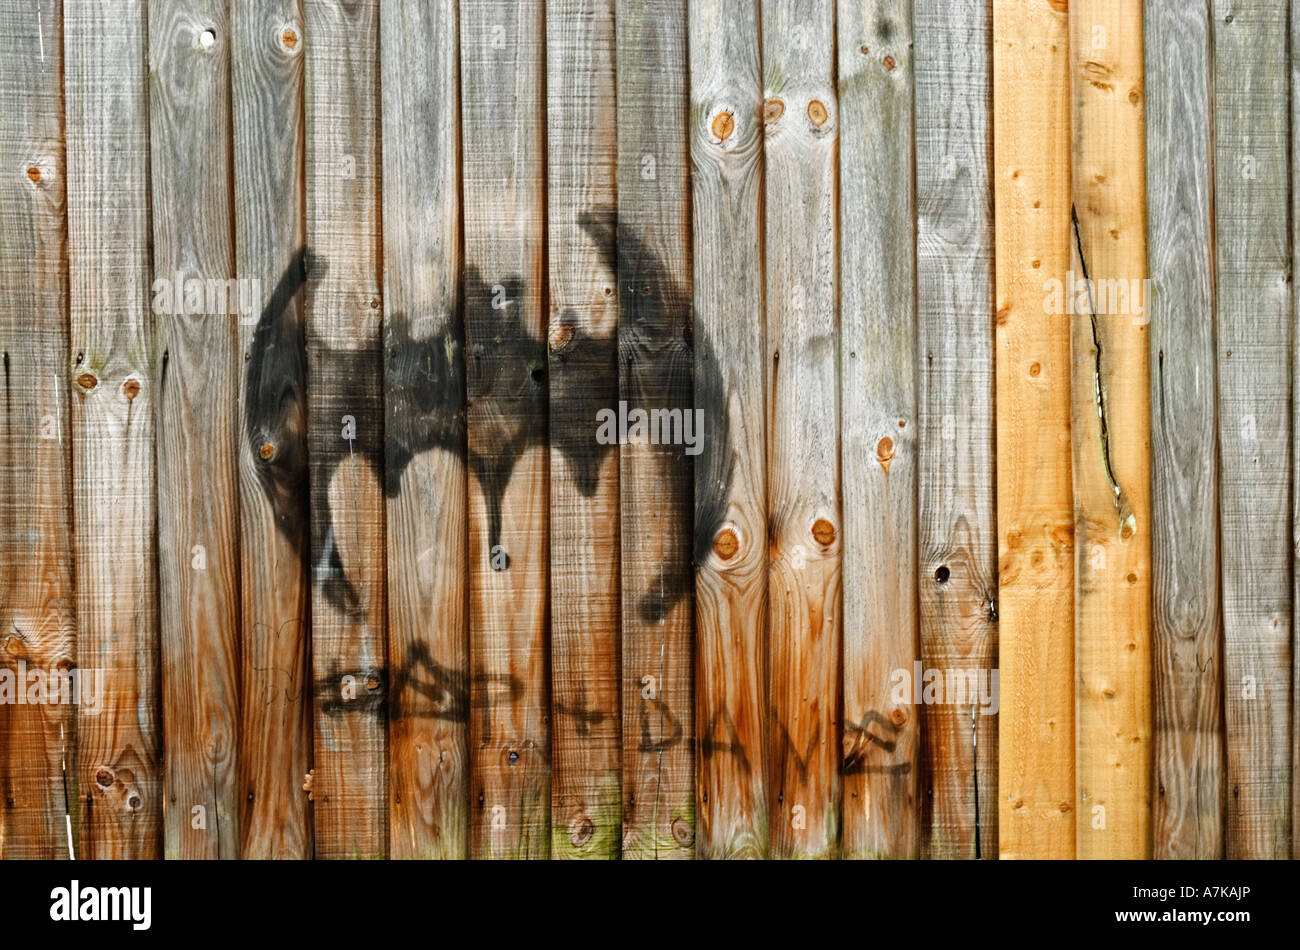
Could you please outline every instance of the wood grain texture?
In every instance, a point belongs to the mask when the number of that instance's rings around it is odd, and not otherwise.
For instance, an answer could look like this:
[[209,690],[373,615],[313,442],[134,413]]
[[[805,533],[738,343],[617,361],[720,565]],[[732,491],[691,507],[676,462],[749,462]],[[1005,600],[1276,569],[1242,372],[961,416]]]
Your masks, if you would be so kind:
[[[1291,813],[1292,859],[1300,858],[1300,798],[1295,791],[1300,785],[1300,664],[1295,661],[1300,652],[1293,642],[1292,667],[1292,809]],[[1297,0],[1292,0],[1289,31],[1291,53],[1289,74],[1290,90],[1290,160],[1292,169],[1300,158],[1300,11]],[[1292,539],[1300,539],[1300,479],[1295,478],[1295,472],[1300,469],[1300,436],[1297,432],[1297,422],[1300,418],[1300,386],[1295,385],[1300,371],[1300,335],[1292,332],[1292,405],[1291,409],[1292,491]],[[1292,304],[1292,327],[1300,321],[1300,296],[1294,292],[1294,276],[1300,263],[1300,238],[1296,237],[1300,224],[1300,190],[1293,186],[1291,190]],[[1300,600],[1300,545],[1293,544],[1292,578],[1292,607]]]
[[1073,562],[1070,438],[1070,323],[1045,312],[1044,301],[1053,281],[1064,282],[1070,262],[1070,130],[1067,16],[1050,5],[994,0],[994,148],[996,315],[996,375],[999,572],[1000,683],[1006,696],[999,715],[999,851],[1002,858],[1070,858],[1075,853]]
[[695,404],[703,413],[703,453],[696,459],[695,487],[697,789],[697,851],[703,858],[766,858],[770,841],[767,796],[767,500],[763,322],[761,189],[763,181],[762,96],[757,3],[691,0],[688,11],[691,89],[690,138],[692,169],[693,271],[695,318]]
[[[393,858],[462,858],[468,855],[468,717],[455,715],[450,696],[468,683],[468,554],[464,411],[464,336],[460,302],[459,89],[456,0],[412,0],[381,7],[385,328],[385,378],[388,490],[389,666],[394,673],[389,701],[390,785],[390,851]],[[424,440],[414,445],[403,434],[426,429],[447,451],[424,451]]]
[[314,672],[315,746],[313,782],[316,855],[325,858],[383,858],[386,853],[386,703],[393,676],[385,674],[385,526],[381,477],[364,459],[382,457],[384,440],[381,269],[378,0],[324,0],[306,5],[306,130],[307,328],[309,431],[313,526],[312,661]]
[[1150,323],[1154,697],[1154,773],[1153,856],[1157,858],[1214,858],[1223,856],[1224,762],[1222,727],[1222,658],[1218,560],[1217,457],[1215,441],[1215,370],[1210,158],[1210,40],[1207,6],[1164,0],[1145,0],[1143,17],[1146,96],[1146,177],[1151,294]]
[[[993,242],[990,118],[991,97],[990,18],[986,3],[914,0],[917,226],[917,274],[920,431],[918,527],[921,653],[925,670],[972,672],[992,686],[997,660],[997,542],[994,511]],[[932,857],[996,857],[998,731],[992,703],[928,704],[923,708],[928,808],[923,853]]]
[[164,850],[167,858],[237,858],[240,852],[238,603],[236,444],[238,284],[228,284],[235,276],[231,183],[230,9],[224,0],[187,0],[181,3],[151,1],[149,5],[150,133],[153,239],[153,305],[160,359],[157,432],[159,583],[164,744]]
[[544,6],[539,0],[461,3],[461,106],[468,400],[470,584],[471,852],[474,857],[546,858],[550,849],[550,714],[547,682],[548,622],[548,477],[545,327],[545,217]]
[[898,670],[909,683],[918,659],[916,321],[912,18],[912,0],[841,0],[837,7],[839,131],[840,331],[840,374],[843,507],[843,849],[845,857],[917,858],[920,851],[921,712],[910,689],[899,694]]
[[[687,445],[671,444],[661,432],[661,444],[629,441],[620,447],[622,632],[622,857],[664,859],[692,858],[695,852],[694,691],[692,529],[692,459]],[[615,10],[617,78],[618,174],[617,290],[619,301],[619,396],[631,409],[693,411],[692,288],[691,278],[687,8],[686,0],[619,0]]]
[[68,236],[76,583],[78,670],[96,683],[101,702],[78,706],[78,787],[82,792],[79,858],[160,858],[162,819],[157,568],[155,428],[157,369],[154,322],[150,312],[150,246],[146,12],[138,2],[74,0],[64,4],[64,47],[68,188]]
[[839,759],[842,519],[840,514],[837,291],[836,162],[839,116],[833,83],[834,9],[827,3],[768,0],[762,4],[765,165],[765,252],[769,573],[770,724],[769,749],[772,782],[769,789],[773,857],[835,858],[839,852],[840,794]]
[[[61,4],[48,1],[0,11],[0,93],[7,104],[0,116],[0,298],[0,668],[0,787],[6,807],[0,813],[0,858],[50,859],[68,857],[72,834],[64,818],[76,813],[75,707],[71,703],[71,676],[77,656],[74,607],[69,408],[65,361],[68,350],[65,163],[63,125]],[[34,674],[45,684],[33,695],[41,704],[27,704]]]
[[1214,180],[1220,539],[1224,637],[1224,709],[1227,755],[1226,858],[1285,858],[1291,855],[1291,784],[1292,538],[1287,520],[1274,515],[1287,510],[1292,491],[1291,426],[1291,349],[1293,338],[1289,239],[1288,8],[1277,0],[1214,0],[1212,25]]
[[[302,250],[305,246],[303,86],[303,16],[301,0],[279,0],[275,4],[238,0],[231,15],[236,271],[259,294],[252,309],[239,320],[240,366],[239,417],[243,424],[237,450],[240,485],[240,563],[242,678],[240,765],[242,855],[246,858],[310,858],[314,852],[309,798],[301,787],[310,768],[312,735],[308,661],[309,626],[306,366]],[[278,326],[261,322],[264,315],[280,321]]]
[[1068,305],[1054,317],[1071,321],[1071,423],[1075,540],[1075,588],[1077,855],[1081,858],[1149,858],[1151,802],[1150,431],[1146,296],[1146,228],[1141,1],[1075,0],[1069,21],[1073,122],[1072,162],[1074,233],[1071,273],[1057,301]]
[[616,151],[613,0],[550,0],[546,5],[547,199],[548,204],[550,520],[551,529],[552,857],[617,858],[622,835],[619,646],[619,453],[597,442],[597,413],[618,409],[618,305],[613,254],[603,254],[592,230],[615,213]]

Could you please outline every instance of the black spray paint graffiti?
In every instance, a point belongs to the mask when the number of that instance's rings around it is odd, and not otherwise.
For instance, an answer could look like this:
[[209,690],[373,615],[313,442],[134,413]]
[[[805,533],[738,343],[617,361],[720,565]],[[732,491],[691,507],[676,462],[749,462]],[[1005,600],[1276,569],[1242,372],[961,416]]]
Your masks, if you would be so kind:
[[[358,454],[383,482],[388,497],[397,495],[405,468],[417,455],[437,448],[465,459],[484,496],[488,512],[490,551],[499,548],[503,500],[516,463],[527,449],[547,442],[562,455],[581,494],[594,495],[608,446],[595,440],[598,387],[569,387],[559,394],[548,394],[545,344],[531,336],[521,322],[519,302],[526,288],[517,276],[489,284],[475,268],[464,274],[465,324],[472,330],[468,358],[461,322],[448,312],[437,316],[438,333],[420,340],[411,336],[409,315],[391,315],[385,322],[384,440],[361,439]],[[587,213],[579,220],[612,271],[621,252],[637,263],[638,271],[620,292],[622,343],[640,353],[673,344],[682,350],[681,365],[642,395],[648,405],[688,405],[694,368],[696,407],[703,412],[706,451],[699,458],[696,482],[706,493],[694,502],[684,495],[667,515],[678,523],[696,522],[695,562],[705,557],[723,517],[735,460],[729,446],[725,385],[708,339],[691,340],[691,300],[655,255],[610,213]],[[299,253],[283,274],[256,328],[248,360],[245,430],[258,465],[257,476],[282,532],[308,557],[302,500],[309,486],[304,399],[307,365],[301,308],[293,306],[310,268],[318,273],[328,263]],[[334,470],[355,448],[340,437],[314,443],[317,477],[310,482],[310,548],[316,564],[315,579],[335,607],[352,612],[360,605],[337,548],[327,489]],[[313,353],[312,372],[340,383],[340,391],[324,395],[333,416],[378,417],[373,396],[346,370],[353,353],[322,348]],[[694,577],[682,558],[638,596],[638,612],[646,621],[657,622],[691,591]],[[608,364],[614,340],[576,333],[549,356],[580,372]],[[656,454],[664,473],[689,463],[679,446],[663,445]],[[535,420],[546,417],[548,396],[566,401],[552,407],[551,416],[582,422],[550,433]],[[467,448],[467,382],[469,424],[475,427],[475,451]],[[493,567],[508,568],[508,554]]]
[[[472,267],[463,275],[466,324],[474,331],[467,361],[465,340],[455,314],[439,314],[440,332],[423,340],[411,337],[409,320],[398,314],[386,321],[385,437],[382,450],[362,453],[391,498],[398,493],[403,472],[416,455],[438,448],[466,460],[486,500],[491,548],[499,545],[504,497],[516,463],[525,451],[546,441],[547,388],[547,348],[521,325],[518,305],[526,288],[518,277],[490,284]],[[622,352],[647,353],[676,348],[672,371],[654,378],[641,392],[648,406],[689,406],[693,374],[695,405],[704,413],[705,452],[694,461],[696,498],[682,497],[666,515],[679,524],[695,519],[694,562],[702,563],[723,520],[737,457],[730,447],[726,385],[707,337],[692,338],[692,300],[643,242],[612,215],[591,213],[579,219],[613,273],[620,253],[638,265],[619,288]],[[248,362],[245,430],[259,464],[257,477],[274,510],[278,527],[308,557],[305,496],[309,485],[304,400],[307,367],[301,308],[292,306],[306,279],[307,262],[301,252],[282,276],[256,328]],[[466,723],[474,711],[481,712],[486,732],[494,704],[519,700],[524,685],[506,674],[481,673],[475,679],[436,663],[422,645],[416,645],[388,683],[382,670],[334,671],[315,683],[326,715],[366,710],[398,718],[408,714]],[[356,609],[357,598],[335,545],[327,491],[330,477],[350,448],[338,438],[311,489],[311,547],[319,564],[316,580],[340,609]],[[584,423],[548,434],[569,466],[579,492],[594,494],[608,447],[595,440],[596,402],[579,386],[555,414]],[[871,732],[871,725],[898,732],[892,721],[869,711],[861,723],[846,722],[842,773],[878,772],[907,775],[912,764],[868,765],[865,759],[870,744],[891,753],[896,743]],[[681,558],[638,596],[638,613],[645,622],[659,622],[693,588],[693,573]],[[681,724],[661,700],[642,704],[640,751],[655,754],[683,741]],[[746,774],[752,767],[729,711],[718,709],[699,740],[701,755],[728,754]],[[576,334],[549,356],[570,368],[605,365],[613,341]],[[575,717],[580,736],[609,714],[587,707],[580,695],[573,709],[557,704],[556,713]],[[677,445],[655,446],[656,461],[666,475],[692,463]],[[343,391],[329,401],[342,413],[372,398],[362,393]],[[349,352],[324,351],[316,356],[324,364],[350,359]],[[342,699],[343,675],[352,675],[356,697]],[[468,382],[468,417],[476,432],[474,453],[466,447]],[[658,715],[660,736],[652,735],[650,705]],[[806,771],[805,759],[793,753],[796,771]],[[402,702],[408,689],[426,702]]]
[[860,722],[846,721],[844,725],[844,736],[846,749],[841,765],[841,774],[880,774],[905,775],[911,772],[912,764],[907,762],[890,765],[869,765],[866,760],[869,748],[873,745],[888,753],[892,753],[896,748],[896,741],[880,737],[869,729],[873,724],[896,735],[901,728],[875,710],[868,710]]
[[[480,712],[485,733],[490,729],[492,708],[516,702],[524,695],[524,683],[510,674],[482,673],[471,676],[436,662],[422,643],[410,645],[405,661],[387,677],[379,670],[333,670],[315,681],[315,694],[321,698],[321,712],[333,717],[349,712],[371,711],[381,718],[430,718],[467,725],[472,712]],[[413,701],[412,695],[423,698],[423,702]]]

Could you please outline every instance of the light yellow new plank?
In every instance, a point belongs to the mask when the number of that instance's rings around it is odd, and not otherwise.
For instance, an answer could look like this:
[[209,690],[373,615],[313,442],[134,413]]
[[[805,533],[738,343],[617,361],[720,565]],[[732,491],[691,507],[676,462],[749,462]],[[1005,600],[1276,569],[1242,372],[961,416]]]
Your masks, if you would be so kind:
[[996,317],[997,515],[999,546],[1000,696],[999,749],[999,851],[1003,858],[1066,858],[1074,856],[1074,690],[1072,493],[1070,455],[1070,345],[1068,320],[1045,312],[1045,297],[1051,281],[1064,281],[1070,260],[1070,138],[1067,17],[1064,3],[1025,3],[1018,0],[995,0],[993,20],[993,71]]
[[1073,486],[1075,517],[1075,643],[1077,671],[1077,853],[1080,858],[1146,858],[1150,852],[1151,661],[1150,438],[1147,315],[1145,310],[1146,238],[1142,0],[1075,0],[1070,11],[1071,73],[1073,120],[1073,208],[1075,216],[1072,271],[1059,299],[1071,324]]

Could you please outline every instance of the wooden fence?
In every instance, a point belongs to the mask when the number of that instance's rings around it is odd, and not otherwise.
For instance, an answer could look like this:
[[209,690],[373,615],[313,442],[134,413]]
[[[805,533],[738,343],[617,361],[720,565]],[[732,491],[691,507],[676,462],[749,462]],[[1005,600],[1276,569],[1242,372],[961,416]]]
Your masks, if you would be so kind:
[[3,857],[200,858],[1291,857],[1295,819],[1294,513],[1295,239],[1300,19],[1284,0],[99,0],[4,0],[0,17],[0,848]]

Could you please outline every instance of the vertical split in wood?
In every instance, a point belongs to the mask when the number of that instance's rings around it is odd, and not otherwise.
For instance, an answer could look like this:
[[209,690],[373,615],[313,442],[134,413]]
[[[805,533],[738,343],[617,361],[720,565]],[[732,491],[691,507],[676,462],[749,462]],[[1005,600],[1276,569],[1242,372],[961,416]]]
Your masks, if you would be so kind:
[[393,676],[386,666],[385,526],[382,476],[384,448],[379,115],[379,1],[320,0],[305,6],[306,108],[307,345],[312,537],[312,648],[315,743],[313,792],[317,856],[325,858],[383,858],[387,853],[386,713]]
[[[228,4],[222,0],[150,0],[148,7],[150,82],[149,91],[153,241],[153,306],[159,350],[158,441],[159,566],[164,742],[164,850],[167,858],[235,858],[239,856],[239,625],[235,451],[237,426],[236,346],[240,305],[235,277],[232,215],[230,41]],[[225,289],[220,296],[206,292],[213,286]]]
[[464,332],[460,304],[461,262],[457,3],[453,0],[404,0],[381,5],[385,350],[386,467],[389,630],[390,855],[395,858],[465,858],[468,854],[468,707],[453,697],[467,695],[469,676]]
[[[77,655],[74,604],[69,388],[66,363],[69,345],[65,172],[61,8],[56,0],[43,0],[0,12],[0,180],[0,668],[12,690],[0,708],[0,858],[52,859],[68,857],[77,815],[76,722],[70,698]],[[29,690],[29,678],[38,671],[45,684],[42,704],[19,703]]]
[[1075,565],[1076,745],[1077,796],[1076,845],[1079,858],[1141,859],[1149,856],[1151,803],[1150,608],[1151,585],[1149,384],[1147,343],[1145,163],[1143,159],[1143,77],[1141,0],[1076,0],[1070,11],[1070,68],[1073,115],[1073,255],[1068,278],[1051,298],[1052,320],[1070,322]]
[[705,858],[766,858],[769,844],[767,790],[767,553],[764,400],[764,358],[761,205],[763,158],[758,11],[754,1],[691,0],[689,7],[693,245],[693,291],[695,310],[695,405],[703,414],[704,447],[695,465],[697,808],[698,854]]
[[70,0],[64,4],[70,334],[70,377],[72,413],[78,672],[88,683],[93,680],[99,703],[78,705],[78,788],[82,790],[79,859],[151,859],[161,857],[162,799],[160,765],[155,427],[157,370],[154,321],[150,313],[150,246],[146,12],[137,0]]
[[978,0],[914,0],[917,223],[916,227],[920,434],[919,439],[918,551],[922,680],[909,682],[924,704],[924,676],[974,675],[988,684],[991,700],[923,705],[928,808],[923,853],[928,857],[996,858],[998,835],[998,739],[996,695],[997,635],[997,557],[994,500],[993,214],[989,180],[991,77],[989,8]]
[[1224,641],[1224,708],[1227,754],[1226,857],[1230,859],[1285,858],[1291,855],[1291,790],[1292,534],[1285,513],[1292,498],[1291,424],[1291,350],[1293,338],[1289,234],[1288,6],[1276,0],[1215,0],[1211,27],[1213,74],[1214,245],[1216,250],[1219,494]]
[[236,271],[259,294],[239,320],[240,423],[238,447],[240,524],[239,551],[242,629],[241,804],[242,857],[310,859],[313,837],[308,795],[301,787],[310,769],[312,730],[309,678],[309,519],[303,253],[305,248],[302,0],[238,0],[231,16]]
[[538,0],[461,3],[460,43],[465,271],[464,297],[467,349],[469,491],[471,854],[477,858],[547,858],[550,848],[550,716],[547,685],[547,629],[549,597],[545,227],[544,5]]
[[1000,707],[999,852],[1003,858],[1071,858],[1075,854],[1073,530],[1070,423],[1070,323],[1047,306],[1051,289],[1064,283],[1071,262],[1069,44],[1067,13],[1049,4],[994,0],[994,173],[996,208],[997,521],[999,545],[1000,682],[1007,699]]
[[1153,856],[1157,858],[1217,858],[1223,856],[1223,809],[1222,658],[1219,582],[1213,275],[1211,205],[1210,40],[1207,5],[1163,0],[1146,0],[1144,7],[1148,261],[1153,288],[1150,298],[1150,330],[1154,699],[1154,773]]
[[614,233],[617,144],[614,116],[614,0],[550,0],[546,5],[547,262],[550,292],[549,352],[551,483],[551,713],[553,770],[551,784],[551,856],[555,858],[617,858],[623,834],[620,776],[622,715],[619,705],[619,539],[618,451],[596,440],[600,412],[618,410],[618,303]]
[[919,858],[921,710],[909,688],[919,654],[917,599],[917,506],[916,321],[912,18],[912,0],[841,0],[837,7],[840,162],[839,191],[842,444],[844,645],[843,650],[843,848],[845,857]]
[[769,791],[773,857],[827,858],[840,854],[840,682],[842,517],[840,508],[836,205],[836,165],[839,118],[834,85],[834,8],[821,0],[764,0],[762,7],[765,173],[765,262],[767,377],[770,698],[769,743],[772,782]]
[[[697,431],[693,406],[689,145],[689,90],[686,0],[619,0],[615,12],[617,76],[618,177],[617,288],[619,303],[619,394],[630,410],[675,413],[682,441],[688,421],[696,439],[709,439],[713,433]],[[629,441],[620,446],[622,633],[622,857],[670,860],[695,856],[694,692],[693,688],[692,455],[690,446],[670,440],[665,422],[659,444]]]

